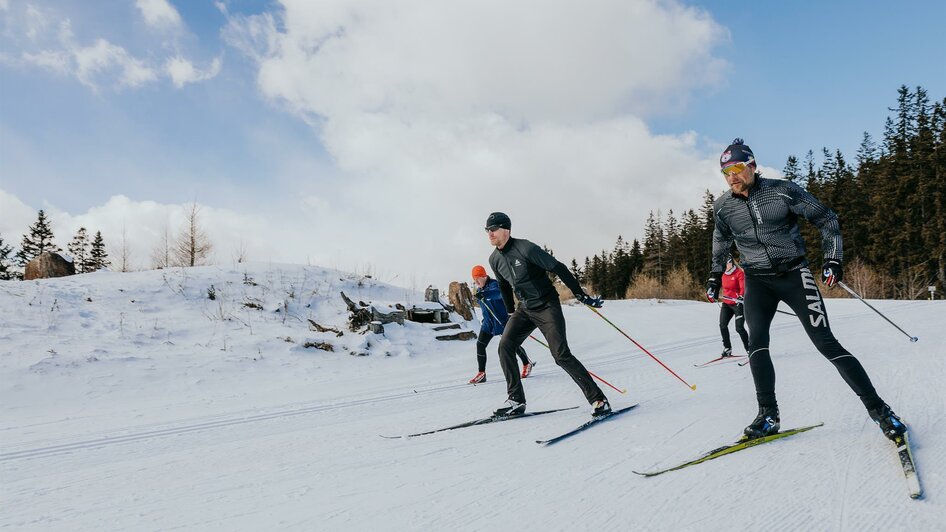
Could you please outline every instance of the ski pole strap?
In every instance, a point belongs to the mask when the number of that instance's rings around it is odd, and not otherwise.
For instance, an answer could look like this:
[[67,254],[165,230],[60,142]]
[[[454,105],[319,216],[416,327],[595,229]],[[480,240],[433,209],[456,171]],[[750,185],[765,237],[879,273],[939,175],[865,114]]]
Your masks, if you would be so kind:
[[617,326],[607,318],[597,309],[590,306],[584,305],[591,310],[613,327],[635,345],[659,364],[666,370],[692,390],[696,391],[696,385],[691,385],[666,365]]
[[853,296],[859,300],[897,329],[909,338],[911,342],[917,342],[918,338],[909,334],[893,322],[882,313],[867,302],[852,289],[844,283],[839,281],[837,284]]

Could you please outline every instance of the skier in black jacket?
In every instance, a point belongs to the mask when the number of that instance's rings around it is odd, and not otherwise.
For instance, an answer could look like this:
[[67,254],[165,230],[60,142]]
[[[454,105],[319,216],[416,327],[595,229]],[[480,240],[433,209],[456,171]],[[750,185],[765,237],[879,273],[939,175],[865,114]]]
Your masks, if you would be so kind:
[[[587,295],[567,267],[532,242],[510,237],[511,221],[505,213],[494,212],[487,218],[486,229],[490,243],[496,247],[488,260],[499,285],[505,306],[510,315],[499,345],[499,356],[507,385],[508,401],[493,413],[497,416],[521,414],[525,412],[526,402],[516,359],[516,350],[537,327],[546,338],[555,362],[567,372],[581,389],[593,409],[593,417],[611,412],[608,400],[579,360],[573,356],[567,344],[565,322],[558,294],[547,272],[555,273],[573,293],[579,302],[598,308],[603,304],[601,299]],[[518,308],[514,305],[513,292],[519,300]]]
[[756,172],[757,165],[752,152],[741,139],[737,139],[721,154],[720,165],[730,189],[714,202],[715,226],[713,238],[711,274],[707,284],[707,298],[714,303],[718,298],[725,261],[734,240],[739,251],[746,278],[744,305],[746,323],[749,328],[749,361],[756,390],[759,414],[745,430],[746,437],[757,438],[778,432],[780,420],[775,391],[775,373],[769,350],[769,329],[779,301],[784,301],[794,310],[815,346],[837,369],[845,381],[860,398],[870,416],[891,440],[907,430],[903,422],[878,395],[861,363],[839,344],[831,331],[824,303],[805,256],[805,245],[797,224],[798,217],[803,217],[818,227],[821,233],[824,262],[821,278],[824,285],[831,286],[842,280],[842,240],[837,216],[809,193],[790,181],[764,178]]

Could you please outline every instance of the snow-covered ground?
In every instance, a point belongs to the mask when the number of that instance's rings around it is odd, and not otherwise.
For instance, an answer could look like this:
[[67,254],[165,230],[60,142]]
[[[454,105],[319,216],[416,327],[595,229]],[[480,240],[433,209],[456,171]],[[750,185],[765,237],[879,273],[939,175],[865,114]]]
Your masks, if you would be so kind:
[[[485,385],[466,385],[476,368],[473,342],[437,342],[429,324],[386,325],[385,336],[352,334],[344,327],[347,313],[338,293],[380,306],[420,301],[421,294],[337,271],[291,265],[244,265],[130,273],[100,273],[35,282],[0,282],[0,528],[21,530],[284,529],[313,530],[630,530],[946,530],[946,341],[946,302],[878,301],[872,303],[921,341],[913,344],[857,300],[830,300],[827,306],[836,335],[864,364],[881,394],[910,425],[925,498],[909,500],[895,453],[830,364],[816,352],[793,317],[777,315],[772,334],[783,428],[823,421],[826,425],[809,433],[648,480],[631,471],[670,465],[735,439],[756,413],[749,368],[730,363],[698,369],[692,366],[718,355],[717,307],[706,302],[609,301],[601,311],[698,389],[692,392],[586,308],[566,307],[571,348],[590,370],[629,391],[625,397],[605,387],[614,407],[640,402],[640,408],[547,449],[534,443],[583,423],[590,411],[578,389],[537,342],[525,345],[539,365],[525,384],[530,410],[581,405],[577,410],[408,439],[381,439],[379,435],[422,431],[481,417],[505,400],[505,387],[492,342]],[[345,330],[344,337],[311,331],[307,319]],[[302,347],[307,342],[332,342],[335,352]]]

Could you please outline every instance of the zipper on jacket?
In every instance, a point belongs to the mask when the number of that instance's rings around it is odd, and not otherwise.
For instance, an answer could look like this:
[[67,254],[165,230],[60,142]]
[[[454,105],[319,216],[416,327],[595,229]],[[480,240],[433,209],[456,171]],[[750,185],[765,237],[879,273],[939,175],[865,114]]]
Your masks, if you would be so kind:
[[757,220],[753,214],[752,209],[749,205],[749,200],[748,195],[745,200],[745,204],[751,220],[753,224],[755,235],[766,256],[769,261],[770,268],[775,268],[776,266],[769,253],[766,246],[762,240],[759,233],[758,228]]

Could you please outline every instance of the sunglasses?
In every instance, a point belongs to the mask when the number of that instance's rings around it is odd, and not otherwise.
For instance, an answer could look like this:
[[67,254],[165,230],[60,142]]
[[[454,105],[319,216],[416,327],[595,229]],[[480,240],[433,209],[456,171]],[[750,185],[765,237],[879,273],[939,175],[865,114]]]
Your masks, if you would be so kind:
[[502,228],[499,226],[490,226],[485,228],[485,230],[488,232],[494,232]]
[[741,172],[750,166],[748,163],[742,162],[737,162],[721,169],[722,174],[727,177]]

